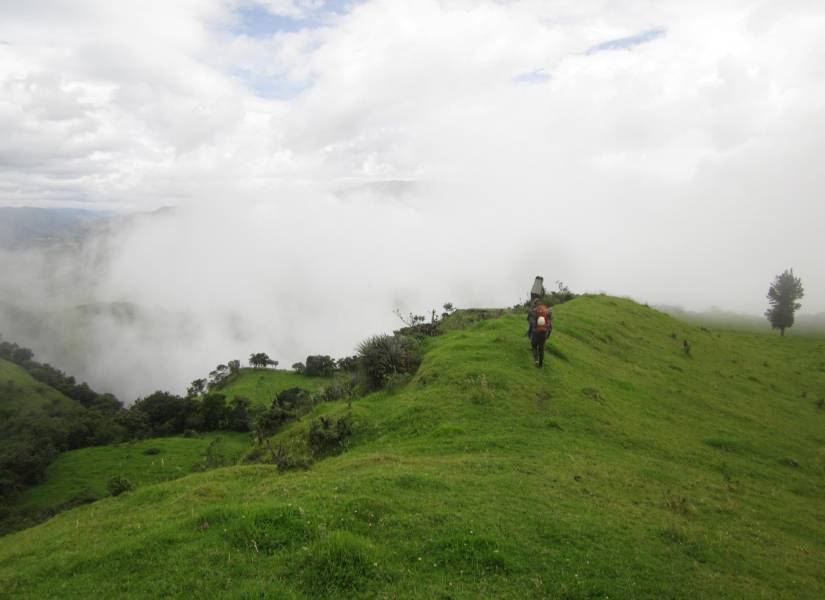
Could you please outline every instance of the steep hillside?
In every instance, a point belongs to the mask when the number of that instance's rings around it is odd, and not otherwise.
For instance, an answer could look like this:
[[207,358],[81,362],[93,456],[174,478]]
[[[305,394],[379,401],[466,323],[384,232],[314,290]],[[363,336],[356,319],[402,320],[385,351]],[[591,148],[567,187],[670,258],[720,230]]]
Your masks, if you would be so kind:
[[24,414],[40,411],[50,407],[60,411],[71,411],[82,410],[81,406],[57,390],[36,380],[22,368],[0,358],[0,410]]
[[[428,340],[426,357],[416,376],[403,387],[346,403],[324,404],[315,411],[334,418],[350,411],[354,433],[346,453],[318,460],[309,469],[282,473],[271,464],[226,468],[155,485],[67,512],[40,526],[0,539],[0,587],[10,597],[158,597],[163,596],[265,598],[341,597],[500,598],[670,598],[723,597],[820,598],[825,596],[825,512],[825,340],[703,330],[624,299],[586,296],[558,307],[547,368],[532,366],[523,315],[504,315]],[[307,418],[276,435],[271,444],[306,453]]]

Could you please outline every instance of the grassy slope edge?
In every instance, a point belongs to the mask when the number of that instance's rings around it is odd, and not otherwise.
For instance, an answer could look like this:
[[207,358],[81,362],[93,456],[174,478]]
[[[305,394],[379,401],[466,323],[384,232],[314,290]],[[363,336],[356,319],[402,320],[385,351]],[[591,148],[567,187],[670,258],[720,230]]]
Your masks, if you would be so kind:
[[52,409],[65,412],[83,411],[83,407],[57,390],[35,379],[21,367],[0,358],[0,386],[4,386],[0,393],[0,409],[22,414],[31,414],[46,409]]
[[247,433],[227,432],[209,432],[190,437],[175,437],[153,438],[130,442],[78,449],[61,453],[47,469],[45,481],[24,490],[18,505],[24,509],[46,509],[63,504],[83,495],[99,498],[108,496],[107,483],[113,476],[124,476],[133,484],[139,487],[178,478],[192,473],[194,467],[199,463],[210,444],[219,439],[217,449],[229,464],[236,464],[239,457],[248,450],[252,443],[251,435]]
[[[163,596],[277,598],[376,596],[478,598],[825,597],[825,524],[821,499],[825,490],[825,412],[820,403],[825,385],[825,340],[701,330],[624,299],[586,296],[556,308],[557,329],[551,341],[548,369],[532,367],[522,317],[511,314],[430,340],[425,360],[415,378],[397,393],[377,393],[352,403],[355,434],[351,451],[316,463],[310,470],[281,474],[268,465],[225,468],[152,486],[64,513],[40,526],[0,539],[0,588],[11,597]],[[321,405],[316,412],[344,413],[343,402]],[[286,438],[307,424],[302,421],[278,435]]]

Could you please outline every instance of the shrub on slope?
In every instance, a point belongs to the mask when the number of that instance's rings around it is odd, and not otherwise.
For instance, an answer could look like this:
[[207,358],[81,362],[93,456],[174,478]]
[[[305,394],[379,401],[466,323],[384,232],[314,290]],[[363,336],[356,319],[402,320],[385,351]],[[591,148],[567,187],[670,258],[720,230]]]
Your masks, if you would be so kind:
[[419,344],[412,338],[399,335],[376,335],[362,342],[358,347],[358,354],[360,361],[360,365],[368,386],[373,389],[381,389],[393,375],[414,373],[421,362],[421,350]]

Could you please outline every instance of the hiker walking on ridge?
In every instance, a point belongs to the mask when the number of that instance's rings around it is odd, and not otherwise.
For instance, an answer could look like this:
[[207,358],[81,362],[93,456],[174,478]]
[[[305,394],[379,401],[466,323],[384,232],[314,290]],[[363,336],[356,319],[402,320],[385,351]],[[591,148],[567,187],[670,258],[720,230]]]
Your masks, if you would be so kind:
[[533,330],[535,325],[536,315],[531,314],[533,310],[537,306],[539,301],[545,295],[545,289],[543,285],[543,277],[537,276],[531,289],[530,298],[530,306],[528,314],[528,330],[526,334],[528,338],[532,339]]
[[544,291],[542,277],[536,277],[531,294],[531,306],[527,316],[528,324],[528,335],[531,340],[531,345],[535,364],[538,369],[543,367],[544,354],[546,341],[552,331],[552,318],[550,313],[546,306],[540,302]]
[[528,315],[528,320],[531,330],[531,344],[535,365],[539,368],[543,367],[546,340],[549,336],[552,330],[552,322],[550,313],[545,305],[540,304],[540,300],[534,299]]

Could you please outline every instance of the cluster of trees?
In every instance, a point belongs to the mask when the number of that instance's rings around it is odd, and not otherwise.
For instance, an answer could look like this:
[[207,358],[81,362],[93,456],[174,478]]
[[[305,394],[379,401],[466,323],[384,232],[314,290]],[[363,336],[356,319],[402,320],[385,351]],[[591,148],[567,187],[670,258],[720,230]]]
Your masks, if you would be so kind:
[[221,430],[250,431],[253,416],[250,400],[239,396],[227,401],[226,395],[216,392],[209,392],[197,398],[188,396],[184,397],[164,391],[157,391],[150,395],[139,399],[128,409],[122,411],[118,418],[125,429],[127,439],[175,435],[196,432]]
[[260,352],[251,354],[249,358],[249,363],[252,368],[266,368],[268,367],[277,368],[279,362],[271,359],[265,352]]
[[[208,392],[221,390],[228,382],[231,377],[239,373],[241,369],[241,364],[240,360],[235,359],[229,361],[225,364],[219,364],[209,374],[207,378],[199,378],[192,381],[187,390],[187,398],[196,398]],[[276,368],[280,362],[271,359],[267,354],[263,352],[250,354],[249,361],[250,368]]]
[[328,355],[311,355],[306,358],[305,363],[299,362],[293,364],[292,368],[295,373],[313,377],[331,377],[338,373],[355,373],[358,369],[358,356],[352,356],[344,357],[337,360]]

